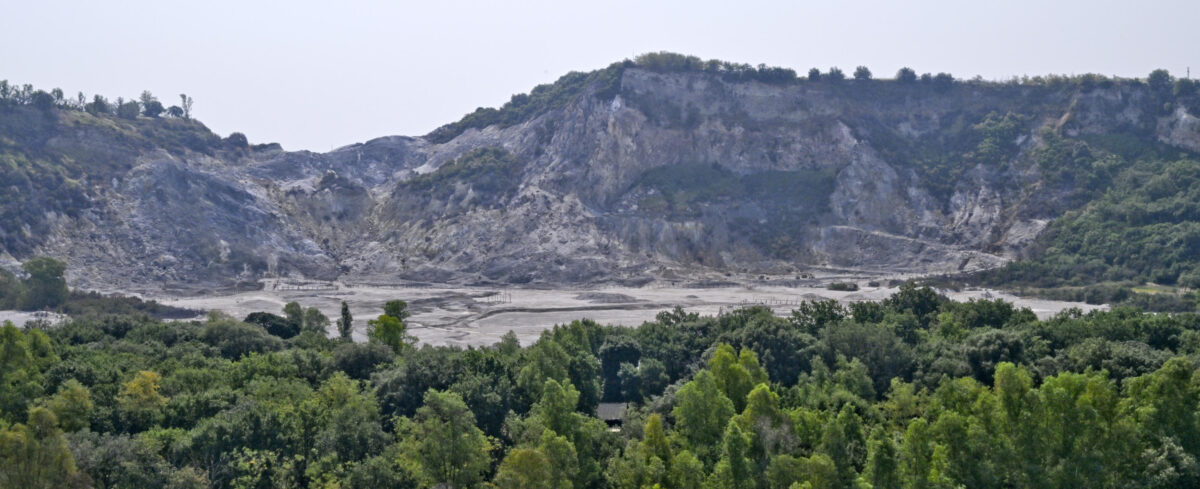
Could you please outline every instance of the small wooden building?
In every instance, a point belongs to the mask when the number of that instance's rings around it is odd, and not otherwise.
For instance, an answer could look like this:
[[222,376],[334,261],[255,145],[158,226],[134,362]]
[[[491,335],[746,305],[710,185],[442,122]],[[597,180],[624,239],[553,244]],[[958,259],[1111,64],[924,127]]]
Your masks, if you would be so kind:
[[611,402],[607,403],[602,402],[597,406],[596,413],[597,418],[603,420],[608,426],[611,431],[620,431],[622,424],[622,416],[628,404],[623,402],[615,403]]

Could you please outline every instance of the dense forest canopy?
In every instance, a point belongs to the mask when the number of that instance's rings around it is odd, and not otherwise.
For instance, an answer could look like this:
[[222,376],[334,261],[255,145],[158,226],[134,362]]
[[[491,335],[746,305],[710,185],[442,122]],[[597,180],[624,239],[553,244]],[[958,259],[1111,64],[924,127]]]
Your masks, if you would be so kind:
[[[703,317],[678,308],[636,328],[608,327],[584,319],[552,329],[531,345],[520,345],[513,336],[485,348],[414,347],[405,330],[406,305],[397,300],[373,323],[369,343],[326,338],[327,318],[308,314],[300,304],[289,304],[282,316],[258,312],[244,322],[215,312],[203,321],[165,322],[142,315],[82,314],[59,326],[0,327],[0,487],[343,487],[661,488],[1010,487],[1193,487],[1200,482],[1200,374],[1200,316],[1149,314],[1128,307],[1084,314],[1072,309],[1044,321],[1001,300],[951,301],[928,288],[908,284],[881,303],[806,302],[783,318],[760,306]],[[626,403],[619,432],[595,416],[601,403]]]

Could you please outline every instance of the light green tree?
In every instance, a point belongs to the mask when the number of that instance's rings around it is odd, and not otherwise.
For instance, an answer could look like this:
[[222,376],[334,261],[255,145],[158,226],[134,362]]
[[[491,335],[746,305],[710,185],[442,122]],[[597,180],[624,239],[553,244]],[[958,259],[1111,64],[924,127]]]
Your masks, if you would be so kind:
[[708,483],[709,487],[725,489],[750,489],[756,487],[757,476],[755,466],[749,458],[750,444],[749,440],[735,422],[730,422],[724,434],[723,452],[720,460],[716,465]]
[[736,353],[730,345],[722,343],[717,348],[709,364],[714,379],[717,385],[734,404],[735,411],[740,412],[745,408],[746,397],[755,386],[767,381],[767,374],[761,367],[753,351],[743,348],[740,353]]
[[41,407],[30,408],[26,423],[5,427],[0,423],[0,487],[28,489],[56,489],[72,486],[77,471],[75,463],[62,431],[58,428],[57,420],[51,410]]
[[867,451],[866,439],[863,431],[861,418],[856,414],[852,405],[847,404],[842,407],[837,416],[826,425],[820,448],[822,453],[829,455],[836,465],[839,484],[845,487],[852,485],[857,476],[856,472],[865,462]]
[[864,479],[875,489],[901,489],[897,448],[895,442],[887,431],[881,427],[877,427],[873,432],[868,448],[868,456],[864,473]]
[[310,307],[304,311],[303,315],[302,330],[315,333],[324,336],[330,323],[329,319],[318,309],[314,307]]
[[415,463],[428,485],[451,488],[467,488],[481,482],[491,463],[492,443],[475,424],[475,417],[458,394],[451,392],[442,392],[430,389],[424,397],[424,405],[417,410],[413,422],[402,436],[402,452]]
[[509,452],[502,462],[492,483],[499,489],[557,489],[562,486],[553,485],[552,468],[546,456],[539,450],[535,448],[515,448]]
[[700,370],[693,379],[680,388],[676,395],[677,403],[671,412],[675,420],[675,432],[680,444],[693,450],[699,459],[710,465],[715,462],[724,429],[734,414],[734,405],[718,387],[713,375],[708,370]]
[[416,340],[408,335],[406,326],[401,320],[389,315],[381,315],[377,319],[368,321],[368,330],[367,330],[369,341],[376,342],[390,347],[396,354],[411,349]]
[[292,301],[284,305],[283,310],[286,319],[296,325],[302,327],[304,319],[304,311],[302,307],[299,303]]
[[87,426],[89,422],[89,417],[94,406],[89,389],[73,378],[60,385],[55,395],[46,401],[45,406],[55,413],[61,427],[68,432],[76,431]]
[[162,378],[157,372],[143,370],[138,372],[132,379],[123,384],[117,399],[118,406],[134,430],[145,429],[161,421],[164,414],[162,410],[169,400],[160,393]]

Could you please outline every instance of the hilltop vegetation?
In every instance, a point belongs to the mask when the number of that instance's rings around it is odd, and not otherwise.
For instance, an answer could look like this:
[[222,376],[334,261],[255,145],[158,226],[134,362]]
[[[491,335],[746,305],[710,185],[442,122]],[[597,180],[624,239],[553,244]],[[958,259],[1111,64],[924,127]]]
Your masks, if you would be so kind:
[[184,108],[173,106],[166,110],[150,92],[144,92],[140,100],[118,98],[115,103],[97,94],[89,103],[81,92],[76,99],[64,98],[61,90],[36,90],[30,85],[15,87],[0,79],[0,183],[0,245],[9,253],[20,256],[30,253],[41,243],[56,216],[76,218],[94,205],[94,199],[125,176],[143,154],[159,149],[176,156],[194,153],[212,156],[225,151],[236,151],[246,146],[246,137],[236,132],[224,141],[190,116],[192,100],[182,94]]
[[[405,339],[403,302],[390,303],[363,345],[324,337],[328,321],[289,303],[285,317],[256,313],[245,323],[215,312],[205,321],[166,323],[145,317],[113,315],[75,319],[50,329],[1,327],[0,487],[270,487],[729,488],[960,487],[1191,487],[1200,481],[1200,423],[1194,413],[1200,398],[1200,315],[1149,315],[1132,308],[1085,314],[1070,310],[1044,322],[1002,301],[951,302],[929,289],[907,285],[887,301],[842,306],[832,301],[804,303],[784,319],[759,306],[705,318],[676,308],[637,328],[605,327],[584,319],[549,330],[533,345],[520,346],[512,336],[486,349],[415,348]],[[594,415],[600,402],[628,402],[620,432],[612,432]]]

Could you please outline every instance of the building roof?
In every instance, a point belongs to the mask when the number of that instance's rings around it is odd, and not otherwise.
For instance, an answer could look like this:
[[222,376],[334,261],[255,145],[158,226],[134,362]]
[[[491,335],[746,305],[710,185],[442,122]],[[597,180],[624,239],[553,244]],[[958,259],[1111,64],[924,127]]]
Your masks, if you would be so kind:
[[596,415],[599,419],[607,421],[619,421],[621,418],[628,403],[621,402],[619,403],[613,403],[600,403],[599,404],[596,410]]

